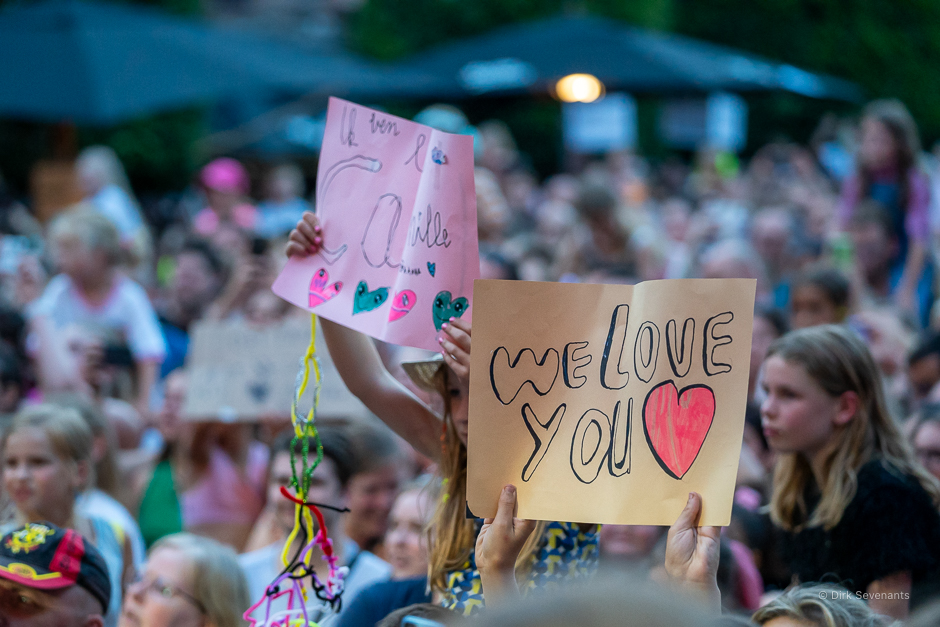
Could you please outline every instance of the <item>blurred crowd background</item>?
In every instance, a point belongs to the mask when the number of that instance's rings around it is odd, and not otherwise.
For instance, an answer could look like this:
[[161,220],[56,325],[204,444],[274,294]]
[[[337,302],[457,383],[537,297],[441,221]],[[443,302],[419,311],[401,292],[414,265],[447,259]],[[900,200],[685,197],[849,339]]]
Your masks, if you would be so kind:
[[[726,539],[719,578],[728,609],[755,610],[766,592],[787,586],[787,574],[774,558],[773,534],[758,512],[768,501],[774,459],[760,427],[760,368],[770,343],[791,329],[831,323],[848,325],[864,338],[878,364],[895,418],[902,423],[920,462],[940,479],[940,276],[940,150],[932,146],[940,127],[929,69],[940,48],[934,45],[937,7],[922,1],[887,10],[874,2],[847,15],[833,3],[643,2],[594,2],[580,7],[641,25],[698,36],[853,80],[872,101],[811,100],[791,93],[750,96],[735,141],[675,147],[651,130],[657,105],[648,97],[637,98],[634,138],[614,150],[577,151],[562,141],[562,105],[548,95],[530,94],[436,103],[393,96],[377,104],[445,131],[473,133],[482,278],[536,281],[623,283],[676,278],[749,278],[757,280],[748,412],[736,491],[734,520]],[[199,321],[240,321],[260,329],[308,315],[274,296],[269,287],[285,261],[286,237],[305,211],[315,211],[316,150],[272,149],[253,125],[259,102],[159,114],[105,127],[4,120],[0,126],[0,271],[0,412],[14,434],[4,441],[4,509],[8,522],[68,498],[66,461],[90,461],[94,470],[74,486],[83,494],[73,511],[48,510],[100,539],[117,530],[111,541],[118,590],[144,561],[146,549],[167,535],[186,530],[236,550],[248,581],[231,605],[243,610],[263,593],[294,517],[277,490],[290,479],[288,415],[274,415],[246,423],[184,419],[190,332]],[[337,414],[322,419],[328,430],[319,501],[347,503],[349,513],[331,513],[331,535],[352,568],[345,607],[367,586],[391,579],[424,581],[427,571],[428,485],[436,468],[374,418]],[[225,0],[200,9],[182,0],[165,7],[183,14],[203,11],[225,26],[287,32],[295,39],[349,47],[385,59],[418,53],[437,43],[561,9],[561,2],[342,2],[282,3],[275,11],[250,0]],[[655,578],[663,560],[665,528],[603,526],[600,539],[601,565],[629,566]],[[441,402],[410,380],[399,363],[422,355],[381,344],[380,353],[390,371],[428,404]],[[47,426],[46,402],[72,408],[86,426]],[[52,469],[40,487],[24,487],[21,472],[38,458]],[[314,97],[301,117],[313,125],[325,102]],[[46,444],[24,437],[30,428],[47,430]],[[74,521],[107,519],[110,531]],[[422,583],[409,601],[427,601]]]

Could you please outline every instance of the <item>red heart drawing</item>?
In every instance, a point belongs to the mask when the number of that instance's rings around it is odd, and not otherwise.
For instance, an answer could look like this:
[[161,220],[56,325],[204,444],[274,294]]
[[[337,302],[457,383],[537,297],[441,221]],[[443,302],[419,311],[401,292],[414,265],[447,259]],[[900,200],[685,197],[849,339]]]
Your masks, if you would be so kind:
[[643,426],[647,442],[657,461],[666,473],[677,479],[682,479],[697,458],[713,422],[716,407],[714,393],[710,387],[703,385],[691,385],[679,391],[671,379],[654,387],[647,396],[643,408]]

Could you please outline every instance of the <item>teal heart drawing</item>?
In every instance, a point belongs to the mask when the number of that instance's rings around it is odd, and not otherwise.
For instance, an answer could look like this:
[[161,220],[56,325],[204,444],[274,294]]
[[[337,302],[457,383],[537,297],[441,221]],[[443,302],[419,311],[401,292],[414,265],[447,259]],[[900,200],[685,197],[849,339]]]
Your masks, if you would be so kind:
[[452,294],[448,291],[441,291],[436,296],[433,303],[432,314],[436,329],[440,332],[442,325],[453,317],[460,318],[469,306],[468,298],[460,297],[452,300]]
[[428,262],[427,263],[427,267],[430,274],[433,278],[435,276],[436,268],[436,263]]
[[374,310],[381,306],[388,298],[389,287],[381,287],[369,292],[366,281],[360,281],[357,286],[354,298],[353,309],[353,315],[360,313]]

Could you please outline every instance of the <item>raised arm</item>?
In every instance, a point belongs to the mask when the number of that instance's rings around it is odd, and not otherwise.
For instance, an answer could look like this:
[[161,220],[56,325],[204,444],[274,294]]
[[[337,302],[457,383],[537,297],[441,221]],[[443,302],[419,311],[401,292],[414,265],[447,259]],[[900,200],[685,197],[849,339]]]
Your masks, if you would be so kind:
[[[420,453],[439,462],[441,454],[440,442],[441,420],[435,413],[392,376],[384,366],[371,338],[356,331],[321,318],[321,327],[332,359],[342,379],[350,391],[395,432],[407,441]],[[290,235],[286,251],[289,256],[301,257],[317,252],[322,241],[321,229],[314,214],[307,211]]]
[[354,330],[321,318],[323,333],[335,366],[347,387],[371,411],[422,454],[436,461],[440,461],[441,452],[440,437],[442,419],[392,376],[384,366],[371,338]]

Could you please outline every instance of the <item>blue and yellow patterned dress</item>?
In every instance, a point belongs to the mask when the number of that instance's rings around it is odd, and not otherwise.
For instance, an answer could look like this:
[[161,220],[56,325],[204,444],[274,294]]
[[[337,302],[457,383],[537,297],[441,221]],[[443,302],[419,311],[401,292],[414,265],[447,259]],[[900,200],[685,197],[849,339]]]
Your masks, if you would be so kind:
[[[588,532],[582,532],[577,523],[552,522],[547,524],[527,579],[520,586],[521,594],[526,595],[533,590],[554,587],[566,581],[592,576],[598,568],[598,526],[592,526]],[[481,577],[476,567],[474,550],[462,569],[450,573],[447,578],[448,588],[442,599],[442,606],[467,616],[474,616],[484,607]],[[477,532],[482,525],[482,520],[477,519]]]

